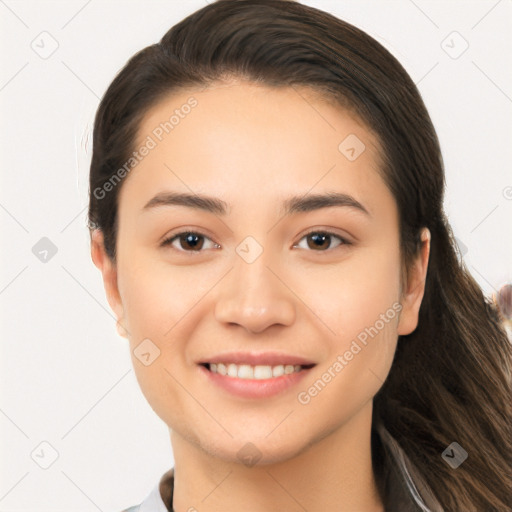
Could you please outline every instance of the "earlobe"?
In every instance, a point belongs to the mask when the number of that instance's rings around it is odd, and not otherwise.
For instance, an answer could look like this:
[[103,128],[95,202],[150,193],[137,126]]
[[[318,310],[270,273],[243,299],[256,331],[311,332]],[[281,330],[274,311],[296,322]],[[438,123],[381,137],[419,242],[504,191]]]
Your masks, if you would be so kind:
[[118,287],[117,269],[105,251],[103,234],[100,229],[95,229],[91,235],[91,257],[96,267],[101,271],[107,299],[111,308],[117,317],[117,328],[119,335],[127,338],[126,331],[121,323],[124,313]]
[[406,285],[401,299],[402,309],[397,330],[398,335],[406,335],[412,333],[416,328],[418,324],[419,311],[424,295],[428,264],[430,253],[430,245],[431,235],[429,230],[425,227],[422,231],[421,236],[421,249],[410,273],[409,281]]
[[122,322],[121,323],[122,318],[119,318],[116,323],[116,328],[119,335],[120,336],[124,338],[129,339],[128,333]]

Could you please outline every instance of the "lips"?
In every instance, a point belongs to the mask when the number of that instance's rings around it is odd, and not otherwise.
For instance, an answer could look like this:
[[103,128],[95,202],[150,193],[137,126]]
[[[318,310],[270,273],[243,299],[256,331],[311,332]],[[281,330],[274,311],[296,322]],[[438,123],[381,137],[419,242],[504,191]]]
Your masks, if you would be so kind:
[[309,359],[296,355],[266,352],[266,353],[231,352],[231,353],[218,354],[198,363],[200,373],[207,377],[208,381],[232,395],[244,398],[267,398],[284,392],[288,389],[295,387],[316,364]]

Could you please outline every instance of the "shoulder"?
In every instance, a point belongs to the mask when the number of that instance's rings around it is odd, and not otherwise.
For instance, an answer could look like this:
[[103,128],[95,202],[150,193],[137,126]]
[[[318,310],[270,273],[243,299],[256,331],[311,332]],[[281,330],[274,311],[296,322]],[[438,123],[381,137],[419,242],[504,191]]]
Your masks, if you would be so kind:
[[134,505],[121,511],[122,512],[168,512],[173,509],[169,505],[169,509],[167,505],[172,503],[173,488],[174,482],[174,468],[172,468],[163,475],[143,501],[137,505]]

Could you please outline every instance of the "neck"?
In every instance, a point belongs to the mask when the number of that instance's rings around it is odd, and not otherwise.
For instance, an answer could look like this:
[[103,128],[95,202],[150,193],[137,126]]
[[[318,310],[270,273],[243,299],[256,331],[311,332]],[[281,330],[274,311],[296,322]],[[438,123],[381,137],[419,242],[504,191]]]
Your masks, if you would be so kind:
[[371,400],[358,414],[341,427],[307,446],[294,457],[276,463],[249,467],[237,462],[214,457],[195,443],[171,430],[171,441],[175,460],[174,473],[174,490],[173,507],[175,512],[184,512],[197,509],[203,512],[225,512],[247,510],[247,503],[251,503],[250,512],[293,511],[323,512],[327,511],[346,512],[385,512],[378,493],[372,466],[371,445],[371,426],[372,404]]

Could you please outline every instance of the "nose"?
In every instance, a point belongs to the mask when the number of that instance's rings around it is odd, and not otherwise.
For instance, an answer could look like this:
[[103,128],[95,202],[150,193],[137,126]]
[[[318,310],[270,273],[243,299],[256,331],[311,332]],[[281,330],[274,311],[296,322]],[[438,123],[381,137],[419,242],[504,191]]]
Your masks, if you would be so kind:
[[249,263],[238,257],[222,286],[215,308],[215,316],[218,321],[225,324],[236,324],[241,326],[251,333],[259,333],[274,325],[291,326],[295,320],[296,310],[293,293],[287,285],[285,276],[283,276],[271,266],[265,257],[265,250],[256,261]]

